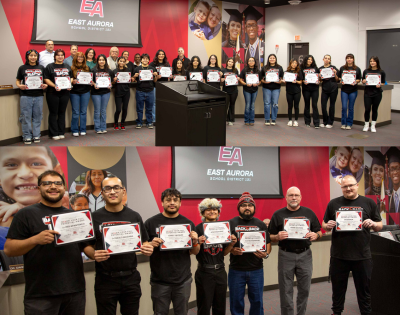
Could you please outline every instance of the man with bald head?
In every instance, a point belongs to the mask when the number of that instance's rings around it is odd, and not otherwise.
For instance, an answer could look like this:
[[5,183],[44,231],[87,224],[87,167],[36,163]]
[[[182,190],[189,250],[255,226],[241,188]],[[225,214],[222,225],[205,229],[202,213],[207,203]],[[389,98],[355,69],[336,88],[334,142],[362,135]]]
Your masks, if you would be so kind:
[[[332,310],[335,315],[341,314],[344,309],[344,304],[350,270],[352,273],[354,282],[360,311],[361,315],[372,314],[371,304],[370,285],[372,270],[372,260],[370,248],[370,229],[378,233],[382,228],[382,221],[377,204],[371,199],[358,195],[358,184],[354,176],[348,175],[342,179],[341,186],[343,196],[331,200],[328,204],[322,225],[322,228],[329,232],[332,231],[331,255],[330,264],[330,273],[332,285]],[[337,231],[336,226],[336,211],[362,211],[362,225],[361,230]]]
[[[276,211],[272,217],[269,226],[270,237],[272,242],[279,242],[278,267],[278,276],[280,295],[281,315],[294,315],[293,289],[294,275],[296,275],[298,292],[297,299],[297,315],[302,315],[306,314],[306,310],[310,288],[313,267],[312,266],[312,253],[310,248],[311,242],[316,240],[322,237],[321,228],[318,218],[312,210],[299,204],[302,198],[300,190],[296,187],[292,187],[287,190],[286,196],[287,206]],[[285,218],[296,219],[309,219],[309,232],[301,239],[288,238],[289,234],[285,229]]]

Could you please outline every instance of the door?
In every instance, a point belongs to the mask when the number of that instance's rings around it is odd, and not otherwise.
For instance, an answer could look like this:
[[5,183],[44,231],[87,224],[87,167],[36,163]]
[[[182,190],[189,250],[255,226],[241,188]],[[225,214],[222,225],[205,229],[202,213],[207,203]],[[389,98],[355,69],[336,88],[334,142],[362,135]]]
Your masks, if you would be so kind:
[[304,57],[308,55],[309,53],[309,43],[289,43],[289,55],[288,66],[291,59],[296,59],[299,63],[300,65],[303,61]]

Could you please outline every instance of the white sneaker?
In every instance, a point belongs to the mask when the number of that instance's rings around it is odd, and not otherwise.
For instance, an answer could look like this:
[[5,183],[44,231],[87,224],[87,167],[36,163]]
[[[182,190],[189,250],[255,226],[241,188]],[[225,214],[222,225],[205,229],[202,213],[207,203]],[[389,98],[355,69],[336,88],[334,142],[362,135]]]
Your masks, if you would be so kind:
[[320,124],[319,127],[324,128],[326,126],[324,124]]
[[270,121],[268,120],[269,121],[265,121],[265,125],[269,126],[270,125]]
[[290,120],[287,125],[289,126],[293,126],[293,124],[292,120]]
[[51,138],[54,140],[60,140],[60,137],[59,136],[55,136]]
[[363,128],[363,132],[367,132],[369,129],[369,122],[365,122],[365,124]]
[[99,134],[102,134],[102,131],[100,130],[95,133]]
[[328,124],[329,125],[324,126],[329,129],[333,128],[333,126]]
[[102,132],[103,134],[108,132],[106,131],[108,130],[103,130]]
[[298,122],[296,121],[294,121],[293,124],[294,127],[298,127]]
[[274,120],[272,120],[271,123],[271,125],[275,126],[276,125],[276,121]]
[[346,126],[346,130],[351,130],[353,128],[350,126]]
[[86,132],[81,132],[80,134],[81,136],[85,136],[86,134]]
[[346,129],[346,127],[347,126],[343,125],[342,124],[341,129]]
[[72,134],[74,137],[78,137],[79,135],[79,133],[74,133]]
[[60,140],[61,139],[64,139],[66,137],[63,135],[59,135]]
[[376,123],[377,122],[373,121],[371,123],[371,132],[377,133],[376,132]]
[[228,125],[231,126],[233,125],[233,122],[228,122]]

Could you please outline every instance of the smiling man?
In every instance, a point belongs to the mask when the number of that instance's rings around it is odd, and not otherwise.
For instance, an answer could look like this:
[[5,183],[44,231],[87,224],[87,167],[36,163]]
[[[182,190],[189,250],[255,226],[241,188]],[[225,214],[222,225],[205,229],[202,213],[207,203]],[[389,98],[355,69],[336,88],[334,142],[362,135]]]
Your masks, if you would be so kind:
[[253,7],[249,6],[242,12],[245,16],[245,29],[248,39],[248,43],[246,47],[245,55],[245,59],[246,63],[250,57],[254,57],[257,62],[259,70],[263,67],[264,57],[264,50],[265,44],[259,39],[258,34],[258,20],[262,18],[263,14]]
[[389,168],[389,176],[392,182],[392,190],[390,191],[389,210],[389,219],[388,224],[391,225],[396,224],[400,224],[400,201],[399,203],[400,197],[400,150],[395,147],[391,147],[388,151],[387,154],[389,158],[388,162]]

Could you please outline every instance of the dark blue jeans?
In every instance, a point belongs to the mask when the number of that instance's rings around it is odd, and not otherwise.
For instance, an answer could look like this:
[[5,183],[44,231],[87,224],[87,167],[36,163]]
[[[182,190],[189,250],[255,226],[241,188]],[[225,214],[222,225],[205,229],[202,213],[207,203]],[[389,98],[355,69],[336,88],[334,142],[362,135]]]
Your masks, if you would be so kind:
[[263,269],[256,270],[252,271],[241,271],[230,269],[228,277],[228,282],[230,293],[230,309],[232,315],[244,315],[244,300],[246,284],[248,288],[248,296],[250,303],[250,310],[249,315],[260,315],[264,314],[263,307],[263,296],[264,278]]
[[345,92],[342,91],[341,93],[342,109],[341,124],[345,126],[351,126],[353,125],[354,113],[354,106],[358,93],[358,91],[349,94]]
[[71,133],[86,132],[86,126],[87,108],[89,103],[90,97],[90,92],[82,94],[70,94],[71,104],[72,110],[71,129]]
[[153,122],[153,117],[152,113],[154,104],[154,95],[155,95],[154,91],[146,92],[136,90],[136,105],[137,115],[138,117],[136,121],[138,126],[139,125],[143,125],[143,110],[145,106],[145,114],[147,122],[147,124],[152,124]]
[[243,91],[245,102],[245,110],[244,117],[245,123],[254,123],[255,115],[255,101],[257,97],[258,91],[258,89],[256,92],[252,93],[246,92],[244,89]]

